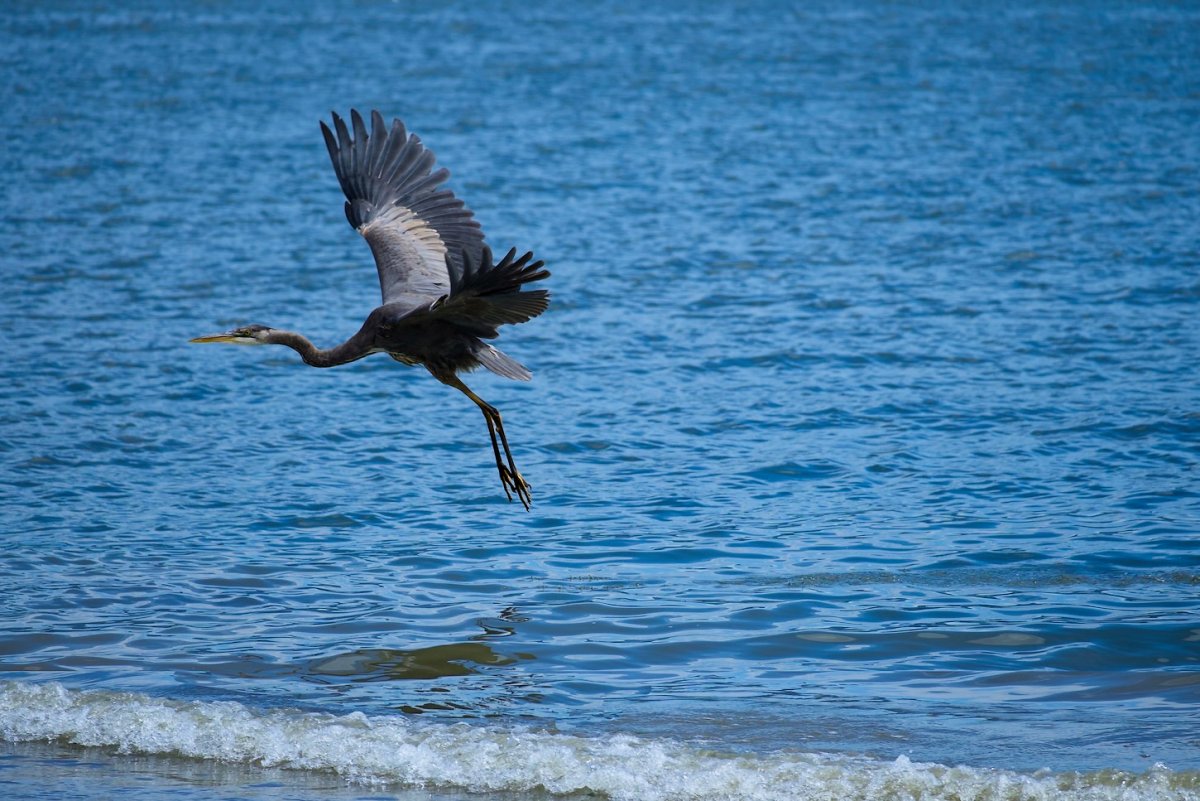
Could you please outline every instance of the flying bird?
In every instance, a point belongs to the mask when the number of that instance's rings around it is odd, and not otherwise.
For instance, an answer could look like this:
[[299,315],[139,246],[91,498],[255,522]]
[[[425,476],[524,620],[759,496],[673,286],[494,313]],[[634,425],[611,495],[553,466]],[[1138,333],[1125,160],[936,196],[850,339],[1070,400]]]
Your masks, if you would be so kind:
[[501,325],[523,323],[541,314],[548,307],[549,291],[526,287],[550,275],[529,251],[518,257],[514,247],[497,263],[472,212],[444,184],[450,173],[444,168],[434,170],[435,155],[396,118],[389,129],[378,111],[371,111],[369,134],[361,114],[352,109],[349,125],[334,112],[332,129],[322,121],[320,126],[337,178],[346,197],[345,212],[350,225],[365,238],[374,256],[382,293],[382,304],[370,312],[360,330],[343,343],[324,350],[300,334],[263,325],[247,325],[225,333],[193,338],[191,343],[282,344],[296,351],[308,366],[331,367],[383,352],[405,365],[423,365],[437,380],[464,393],[484,414],[502,487],[510,502],[515,494],[527,511],[531,502],[530,485],[516,467],[499,411],[473,392],[458,375],[480,367],[512,380],[530,380],[530,370],[485,341],[496,338]]

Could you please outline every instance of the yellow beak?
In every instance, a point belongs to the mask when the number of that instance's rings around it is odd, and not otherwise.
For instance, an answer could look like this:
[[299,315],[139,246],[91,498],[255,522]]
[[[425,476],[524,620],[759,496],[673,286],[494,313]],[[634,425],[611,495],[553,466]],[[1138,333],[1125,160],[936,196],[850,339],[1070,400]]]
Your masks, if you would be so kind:
[[237,335],[233,333],[223,333],[197,337],[189,340],[190,343],[222,343],[245,344],[258,344],[255,340],[249,337]]

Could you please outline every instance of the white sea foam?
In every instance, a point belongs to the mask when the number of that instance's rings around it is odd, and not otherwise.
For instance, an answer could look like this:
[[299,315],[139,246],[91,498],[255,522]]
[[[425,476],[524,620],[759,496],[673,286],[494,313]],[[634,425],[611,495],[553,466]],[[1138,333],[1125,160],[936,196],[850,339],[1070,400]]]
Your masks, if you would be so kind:
[[1027,775],[1005,771],[915,763],[903,757],[892,762],[800,752],[755,756],[716,753],[677,743],[618,736],[592,738],[476,725],[414,723],[402,717],[337,716],[287,710],[259,711],[234,702],[180,702],[127,693],[69,690],[56,683],[0,682],[0,737],[22,741],[50,739],[82,745],[115,747],[124,752],[171,755],[286,768],[334,771],[351,781],[474,791],[547,791],[557,794],[592,792],[619,801],[842,799],[1005,799],[1095,799],[1200,801],[1200,773],[1175,773],[1161,766],[1140,775],[1115,771]]

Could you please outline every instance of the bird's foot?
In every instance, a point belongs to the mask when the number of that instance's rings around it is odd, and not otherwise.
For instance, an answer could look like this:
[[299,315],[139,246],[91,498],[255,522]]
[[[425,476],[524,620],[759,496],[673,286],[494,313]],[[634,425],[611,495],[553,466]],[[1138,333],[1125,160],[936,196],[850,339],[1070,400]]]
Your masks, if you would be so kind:
[[514,493],[528,512],[531,508],[531,486],[518,471],[503,465],[498,465],[501,481],[508,500],[512,500]]

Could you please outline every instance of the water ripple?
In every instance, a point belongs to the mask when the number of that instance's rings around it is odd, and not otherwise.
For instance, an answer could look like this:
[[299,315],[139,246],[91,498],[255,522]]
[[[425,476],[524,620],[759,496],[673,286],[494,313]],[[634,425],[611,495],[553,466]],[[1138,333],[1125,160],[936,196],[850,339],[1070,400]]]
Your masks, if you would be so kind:
[[[109,703],[80,690],[139,691],[189,720],[175,703],[239,703],[246,716],[291,707],[337,715],[417,715],[481,748],[480,719],[618,739],[594,752],[624,769],[638,761],[621,736],[686,740],[679,775],[732,767],[703,750],[753,754],[760,779],[791,748],[886,756],[861,772],[911,795],[1049,793],[1172,792],[1158,760],[1180,770],[1198,766],[1200,532],[1197,279],[1199,14],[1186,6],[988,7],[746,3],[735,8],[613,4],[572,12],[502,0],[466,5],[267,3],[255,6],[77,9],[61,3],[25,4],[0,19],[0,56],[12,91],[0,111],[13,142],[4,152],[0,397],[0,676],[70,706]],[[499,408],[536,502],[528,515],[503,501],[479,412],[423,373],[378,357],[329,371],[308,370],[289,352],[189,347],[189,337],[249,321],[298,328],[325,345],[354,332],[377,295],[368,251],[346,226],[314,121],[340,102],[402,115],[441,156],[496,247],[534,247],[554,271],[552,309],[535,323],[506,330],[500,344],[536,372],[528,385],[473,375],[471,385]],[[1030,778],[894,765],[896,755],[1010,770],[1135,770],[1136,778]],[[279,712],[267,719],[323,733],[325,724]],[[507,788],[532,787],[528,766],[515,764]],[[521,759],[568,746],[535,737]]]

